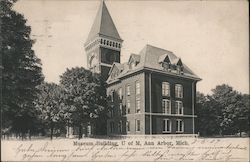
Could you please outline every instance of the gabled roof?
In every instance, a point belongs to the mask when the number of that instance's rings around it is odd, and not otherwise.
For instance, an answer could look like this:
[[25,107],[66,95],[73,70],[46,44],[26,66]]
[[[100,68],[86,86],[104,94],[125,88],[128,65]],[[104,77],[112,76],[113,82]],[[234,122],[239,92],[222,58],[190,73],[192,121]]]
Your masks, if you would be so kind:
[[170,59],[171,63],[176,65],[178,64],[182,64],[183,66],[183,75],[179,75],[181,77],[190,77],[197,80],[200,80],[200,78],[195,74],[184,64],[183,65],[181,59],[176,56],[173,52],[156,47],[155,47],[151,45],[146,45],[139,53],[140,58],[140,62],[132,69],[129,69],[129,67],[128,63],[121,64],[123,65],[123,71],[113,80],[110,78],[106,81],[109,83],[113,82],[113,81],[130,74],[131,74],[139,70],[147,68],[159,71],[172,75],[177,75],[171,72],[165,71],[163,70],[162,65],[159,61],[163,60],[167,57]]
[[116,39],[121,40],[122,40],[116,28],[108,10],[104,1],[104,0],[101,3],[98,11],[91,29],[90,32],[86,41],[86,44],[93,40],[96,36],[100,36],[101,35]]
[[169,54],[163,54],[165,55],[161,55],[158,60],[159,63],[166,62],[171,63],[170,59],[168,55]]
[[109,71],[109,75],[110,75],[115,67],[120,71],[124,70],[123,69],[123,65],[119,63],[115,62],[112,64],[112,66]]

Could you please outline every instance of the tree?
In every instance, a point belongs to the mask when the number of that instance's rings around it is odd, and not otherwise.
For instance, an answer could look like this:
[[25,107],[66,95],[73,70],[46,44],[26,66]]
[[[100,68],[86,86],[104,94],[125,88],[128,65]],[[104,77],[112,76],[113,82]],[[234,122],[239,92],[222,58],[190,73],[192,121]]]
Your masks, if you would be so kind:
[[50,128],[50,137],[52,141],[54,131],[57,128],[65,127],[65,123],[64,120],[66,112],[63,110],[65,110],[64,97],[64,92],[62,88],[56,84],[54,83],[44,83],[39,86],[40,92],[40,93],[36,102],[36,106],[39,112],[39,116],[42,122],[44,123],[46,127]]
[[102,117],[103,114],[107,114],[107,102],[106,91],[103,80],[99,74],[95,74],[83,68],[75,67],[77,68],[67,69],[66,71],[61,77],[60,84],[65,88],[66,94],[66,102],[69,108],[70,106],[71,119],[72,123],[79,128],[78,134],[80,139],[82,136],[82,129],[84,126],[86,131],[86,127],[89,123],[91,124],[95,123],[96,120]]
[[41,63],[40,59],[36,57],[32,48],[34,41],[30,39],[31,28],[26,25],[26,21],[22,15],[16,12],[12,8],[13,4],[16,0],[0,0],[1,11],[0,15],[1,19],[1,38],[2,44],[1,48],[2,58],[2,64],[3,68],[2,75],[2,118],[2,128],[6,128],[13,131],[17,133],[21,133],[23,138],[25,133],[35,131],[36,115],[36,111],[33,103],[36,97],[39,92],[36,86],[40,84],[43,80],[43,76],[41,67]]
[[219,130],[219,122],[218,120],[219,112],[217,108],[216,110],[216,106],[214,102],[210,100],[212,98],[199,92],[197,92],[197,102],[196,106],[197,114],[197,128],[201,135],[204,136],[209,136],[213,135],[218,134]]
[[215,89],[212,89],[213,94],[205,96],[198,93],[197,98],[197,104],[198,126],[199,130],[202,135],[234,135],[238,133],[244,132],[248,132],[249,126],[248,128],[249,110],[249,95],[243,95],[236,91],[230,86],[225,84],[215,86]]

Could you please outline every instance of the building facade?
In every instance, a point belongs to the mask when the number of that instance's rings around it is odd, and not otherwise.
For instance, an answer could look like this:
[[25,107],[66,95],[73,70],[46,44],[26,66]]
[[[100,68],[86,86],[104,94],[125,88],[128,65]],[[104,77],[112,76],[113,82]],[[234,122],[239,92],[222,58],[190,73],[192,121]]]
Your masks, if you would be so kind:
[[102,1],[93,25],[85,45],[89,69],[96,73],[100,73],[107,83],[107,94],[111,99],[110,103],[111,109],[109,113],[109,118],[107,122],[107,135],[152,134],[195,134],[195,109],[196,83],[201,79],[191,71],[173,52],[150,45],[146,45],[138,54],[131,54],[128,61],[124,63],[120,63],[120,56],[122,41],[111,17],[104,1]]

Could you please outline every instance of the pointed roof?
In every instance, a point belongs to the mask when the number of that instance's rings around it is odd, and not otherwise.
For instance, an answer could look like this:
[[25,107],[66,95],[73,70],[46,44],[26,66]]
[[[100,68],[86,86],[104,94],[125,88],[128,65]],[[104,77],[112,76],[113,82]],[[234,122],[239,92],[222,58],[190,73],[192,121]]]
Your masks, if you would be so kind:
[[116,28],[112,19],[105,3],[104,0],[102,0],[98,11],[91,29],[87,39],[86,42],[87,43],[88,43],[92,40],[97,36],[102,35],[116,39],[121,40],[122,40]]

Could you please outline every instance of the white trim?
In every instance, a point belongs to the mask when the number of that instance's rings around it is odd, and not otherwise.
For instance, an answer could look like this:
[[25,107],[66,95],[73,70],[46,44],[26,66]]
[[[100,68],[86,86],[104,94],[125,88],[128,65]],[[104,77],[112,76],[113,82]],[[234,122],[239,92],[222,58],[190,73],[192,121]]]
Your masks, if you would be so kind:
[[101,61],[100,65],[103,66],[113,67],[112,66],[111,64],[102,63]]

